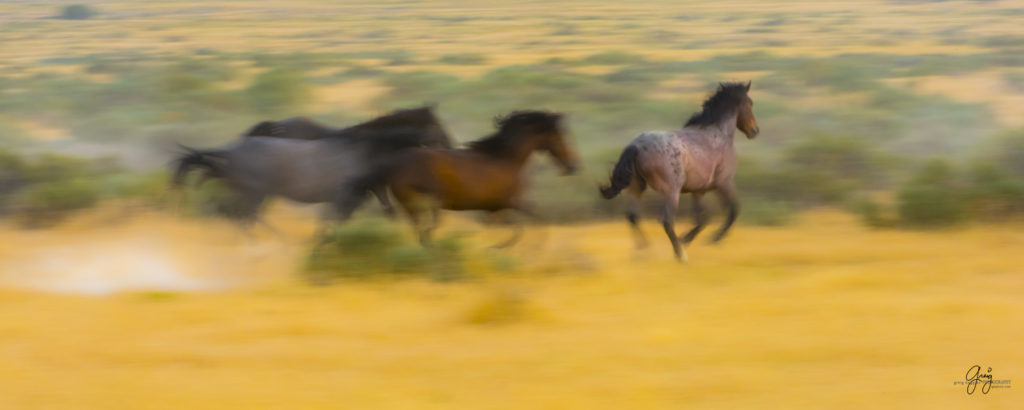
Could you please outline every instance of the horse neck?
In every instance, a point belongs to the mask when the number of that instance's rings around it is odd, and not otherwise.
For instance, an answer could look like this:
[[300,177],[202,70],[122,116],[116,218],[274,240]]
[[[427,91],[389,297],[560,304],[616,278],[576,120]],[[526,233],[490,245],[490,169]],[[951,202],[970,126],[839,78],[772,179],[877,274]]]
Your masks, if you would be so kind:
[[704,129],[714,146],[723,148],[732,149],[733,147],[734,136],[736,131],[738,112],[723,117],[719,122],[713,125],[705,127]]
[[524,137],[522,141],[515,145],[515,147],[507,154],[496,156],[513,164],[519,169],[522,168],[533,153],[535,151],[539,148],[539,141],[535,138]]

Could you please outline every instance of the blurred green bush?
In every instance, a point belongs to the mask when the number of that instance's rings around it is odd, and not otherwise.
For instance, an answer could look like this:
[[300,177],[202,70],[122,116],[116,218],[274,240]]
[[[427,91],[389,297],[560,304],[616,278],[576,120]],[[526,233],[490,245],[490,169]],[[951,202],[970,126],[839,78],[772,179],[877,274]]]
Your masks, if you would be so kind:
[[304,276],[314,283],[327,284],[339,279],[367,279],[398,276],[423,277],[437,281],[451,281],[464,277],[463,256],[463,243],[455,236],[440,238],[434,241],[430,247],[423,247],[409,240],[400,232],[404,227],[393,222],[372,218],[366,218],[352,221],[331,231],[322,244],[313,249],[307,260]]
[[66,5],[62,8],[59,16],[63,19],[74,20],[82,20],[89,19],[97,15],[98,13],[95,9],[87,5],[80,4]]
[[963,187],[957,180],[951,165],[943,160],[936,159],[929,161],[908,181],[901,186],[897,194],[897,207],[900,223],[905,226],[923,228],[950,226],[964,221],[967,216],[965,198],[963,194]]
[[483,64],[487,61],[487,57],[485,55],[478,53],[460,53],[456,54],[448,54],[441,56],[437,61],[443,64],[462,65],[476,65]]

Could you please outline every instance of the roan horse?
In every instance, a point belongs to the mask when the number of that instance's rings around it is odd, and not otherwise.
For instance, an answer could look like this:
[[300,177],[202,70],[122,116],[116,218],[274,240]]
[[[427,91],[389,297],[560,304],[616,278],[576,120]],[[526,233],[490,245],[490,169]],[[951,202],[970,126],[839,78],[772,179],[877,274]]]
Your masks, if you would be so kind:
[[[384,183],[388,184],[396,200],[408,214],[423,246],[429,245],[431,232],[438,226],[439,209],[458,210],[482,210],[494,213],[506,210],[514,210],[533,215],[522,199],[523,178],[522,170],[533,151],[547,151],[559,162],[568,174],[575,171],[578,161],[574,151],[567,142],[560,114],[542,111],[518,111],[495,120],[497,132],[468,144],[466,148],[454,150],[419,148],[407,151],[376,171],[352,184],[352,199],[365,198],[367,189]],[[519,237],[520,232],[500,246],[509,246]],[[431,213],[429,224],[424,217],[426,213]]]
[[[399,111],[352,127],[331,132],[323,138],[311,140],[255,136],[247,137],[224,148],[208,150],[198,150],[185,147],[188,151],[177,158],[172,184],[179,187],[192,169],[204,170],[204,177],[222,179],[237,197],[239,201],[236,217],[248,222],[257,221],[262,203],[269,196],[275,195],[306,203],[331,203],[337,206],[346,202],[344,189],[352,178],[362,175],[382,161],[405,149],[425,146],[450,147],[450,139],[430,109],[430,107]],[[380,186],[369,187],[390,208]]]
[[[716,93],[704,102],[701,111],[692,115],[680,131],[650,131],[642,133],[627,145],[614,168],[609,185],[599,188],[603,197],[609,200],[628,187],[630,199],[626,216],[633,229],[639,247],[645,247],[647,241],[638,224],[639,198],[648,186],[663,196],[664,202],[662,222],[677,258],[684,261],[687,257],[679,243],[688,244],[703,230],[707,221],[701,201],[705,193],[713,190],[717,192],[728,212],[726,220],[712,240],[716,242],[722,239],[736,219],[739,207],[734,182],[737,163],[733,140],[737,128],[750,139],[755,138],[759,130],[753,111],[753,103],[748,94],[750,87],[749,83],[720,83]],[[692,193],[694,215],[696,226],[680,239],[674,231],[674,219],[680,196],[683,192]]]

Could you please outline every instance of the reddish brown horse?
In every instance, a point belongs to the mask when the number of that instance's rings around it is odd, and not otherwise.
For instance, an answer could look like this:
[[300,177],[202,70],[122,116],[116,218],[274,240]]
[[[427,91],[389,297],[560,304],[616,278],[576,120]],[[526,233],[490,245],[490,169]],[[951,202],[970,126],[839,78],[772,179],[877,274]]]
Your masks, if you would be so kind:
[[[429,244],[432,230],[436,228],[440,209],[459,210],[482,210],[492,212],[514,210],[532,214],[522,200],[523,177],[522,170],[533,151],[547,151],[564,167],[566,173],[574,172],[578,161],[574,151],[567,142],[560,114],[541,111],[518,111],[496,120],[497,133],[470,143],[467,148],[454,150],[423,148],[412,149],[351,186],[356,198],[363,198],[369,188],[383,182],[389,185],[395,198],[408,214],[422,244]],[[514,237],[503,245],[510,245],[518,236]],[[429,221],[424,217],[430,213]]]
[[[727,220],[713,238],[716,242],[722,239],[739,214],[734,181],[737,164],[732,136],[737,128],[752,140],[760,131],[753,113],[753,103],[748,95],[749,83],[722,83],[715,94],[703,103],[702,111],[692,115],[681,131],[650,131],[640,134],[624,150],[612,173],[610,185],[599,189],[604,198],[609,199],[628,187],[630,195],[630,203],[627,217],[637,238],[638,247],[646,246],[646,240],[638,225],[637,211],[640,197],[648,185],[664,198],[663,225],[672,245],[677,259],[686,260],[686,254],[679,244],[691,242],[707,223],[700,200],[707,191],[717,191],[728,211]],[[674,219],[680,196],[684,192],[692,193],[696,226],[680,240],[674,230]]]

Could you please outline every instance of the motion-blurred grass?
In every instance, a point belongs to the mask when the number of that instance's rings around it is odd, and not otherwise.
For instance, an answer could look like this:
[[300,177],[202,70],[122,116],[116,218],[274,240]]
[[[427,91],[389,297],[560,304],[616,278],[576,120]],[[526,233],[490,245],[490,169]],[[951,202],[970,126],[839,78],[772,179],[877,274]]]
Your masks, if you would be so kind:
[[[1024,203],[1024,56],[1021,5],[1011,1],[725,2],[476,2],[472,1],[362,2],[88,1],[93,14],[62,20],[66,4],[0,1],[0,288],[0,408],[851,408],[1012,408],[1020,392],[1014,388],[969,396],[955,382],[974,364],[992,367],[995,379],[1022,375],[1021,257]],[[466,141],[490,132],[492,116],[517,107],[564,110],[586,166],[578,177],[557,177],[546,157],[533,162],[529,195],[552,226],[530,226],[520,246],[501,252],[484,249],[509,233],[446,213],[439,235],[460,258],[457,271],[439,255],[415,246],[405,224],[362,219],[342,228],[330,254],[310,255],[315,214],[277,202],[267,220],[285,233],[278,237],[258,227],[247,235],[230,221],[181,217],[218,213],[216,185],[178,197],[162,190],[174,141],[203,147],[226,143],[257,121],[306,115],[339,127],[393,108],[434,101],[456,139]],[[741,213],[738,227],[717,247],[700,238],[690,249],[690,265],[674,263],[651,202],[644,217],[652,248],[635,251],[619,203],[595,195],[624,144],[642,130],[677,128],[722,80],[750,80],[762,136],[752,141],[739,139]],[[311,286],[302,273],[320,270],[339,280],[331,287]]]
[[[673,263],[669,246],[658,236],[647,251],[634,251],[624,222],[529,229],[522,245],[507,252],[523,262],[504,274],[478,267],[473,281],[445,282],[411,278],[345,282],[344,286],[311,287],[289,275],[303,266],[302,250],[263,233],[250,243],[230,226],[144,215],[102,237],[80,229],[40,231],[25,239],[32,252],[0,257],[3,282],[10,284],[47,254],[45,246],[90,241],[83,249],[145,234],[166,239],[158,254],[177,255],[182,272],[207,272],[204,277],[279,278],[269,283],[214,293],[133,292],[101,298],[2,291],[6,315],[0,323],[0,405],[6,408],[339,408],[534,408],[543,407],[634,408],[861,408],[878,405],[881,390],[888,408],[963,408],[983,402],[999,409],[1017,403],[1015,388],[972,397],[953,384],[974,363],[992,367],[995,377],[1017,379],[1023,357],[1014,341],[1023,337],[1019,249],[1024,243],[1020,225],[966,227],[950,233],[865,230],[844,213],[808,213],[794,226],[779,228],[742,225],[719,247],[698,242],[690,248],[690,265]],[[443,231],[472,229],[480,245],[505,235],[501,230],[481,230],[465,220],[450,220]],[[275,211],[271,221],[306,221],[285,231],[298,241],[313,231],[311,221]],[[19,232],[2,230],[0,240],[9,241]],[[138,252],[138,239],[119,257]],[[644,228],[653,235],[660,229],[652,221]],[[585,256],[587,263],[565,263]]]

